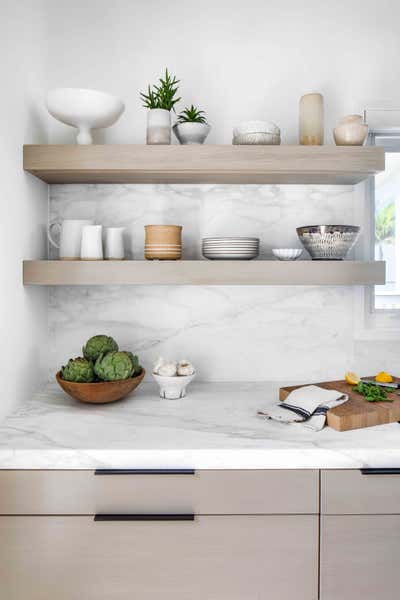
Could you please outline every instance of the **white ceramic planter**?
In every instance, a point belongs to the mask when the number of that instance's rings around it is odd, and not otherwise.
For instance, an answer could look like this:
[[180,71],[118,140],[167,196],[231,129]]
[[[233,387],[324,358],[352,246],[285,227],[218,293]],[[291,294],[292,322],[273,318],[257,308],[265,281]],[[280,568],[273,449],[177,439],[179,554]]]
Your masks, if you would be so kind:
[[95,90],[74,88],[58,88],[49,92],[47,96],[47,108],[50,114],[55,118],[65,124],[78,128],[77,143],[83,145],[92,144],[91,129],[102,128],[108,127],[114,124],[123,112],[125,107],[123,102],[118,98],[106,93]]
[[158,384],[160,389],[160,397],[166,399],[178,399],[182,398],[186,396],[186,388],[189,383],[195,378],[195,374],[186,376],[161,376],[153,373],[154,378]]
[[146,140],[148,145],[167,145],[171,144],[171,118],[170,111],[162,109],[149,109],[147,116],[147,138]]
[[192,122],[186,122],[182,123],[176,123],[173,127],[174,133],[181,145],[194,144],[203,144],[209,133],[211,129],[210,125],[202,123]]

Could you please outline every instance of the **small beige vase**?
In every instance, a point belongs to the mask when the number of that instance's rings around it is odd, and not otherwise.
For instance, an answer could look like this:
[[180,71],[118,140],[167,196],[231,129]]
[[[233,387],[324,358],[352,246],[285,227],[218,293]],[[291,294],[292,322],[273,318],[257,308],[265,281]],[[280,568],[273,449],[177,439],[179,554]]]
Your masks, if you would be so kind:
[[182,253],[182,242],[181,240],[182,226],[178,225],[145,225],[145,245],[144,254],[146,259],[151,260],[176,260],[181,259]]
[[348,115],[340,120],[337,126],[333,131],[334,138],[336,146],[361,146],[364,144],[368,134],[368,125],[364,123],[361,115]]

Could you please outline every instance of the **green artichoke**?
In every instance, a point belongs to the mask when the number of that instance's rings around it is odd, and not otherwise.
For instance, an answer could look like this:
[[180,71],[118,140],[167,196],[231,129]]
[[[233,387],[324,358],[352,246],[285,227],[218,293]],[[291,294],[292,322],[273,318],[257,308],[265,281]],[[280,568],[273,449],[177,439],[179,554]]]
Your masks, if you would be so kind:
[[82,349],[84,357],[88,360],[90,360],[94,363],[100,355],[109,352],[118,351],[118,345],[112,337],[104,335],[97,335],[90,338]]
[[95,373],[102,381],[114,381],[127,379],[131,377],[134,370],[134,365],[129,353],[122,351],[114,351],[100,355],[96,361],[94,368]]
[[141,365],[140,367],[138,356],[133,354],[132,352],[126,351],[122,351],[124,352],[129,356],[132,362],[133,367],[131,375],[132,378],[135,375],[139,375],[142,369]]
[[94,370],[92,362],[86,359],[81,357],[77,357],[77,358],[69,360],[66,366],[61,366],[61,376],[64,380],[73,382],[88,383],[93,382],[95,378]]

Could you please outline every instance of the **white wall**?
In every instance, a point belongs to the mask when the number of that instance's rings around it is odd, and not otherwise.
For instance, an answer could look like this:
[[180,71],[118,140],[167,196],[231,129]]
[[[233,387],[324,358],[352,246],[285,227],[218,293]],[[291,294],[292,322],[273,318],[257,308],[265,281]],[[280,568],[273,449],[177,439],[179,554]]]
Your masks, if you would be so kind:
[[[182,80],[181,90],[185,103],[197,103],[207,111],[213,129],[208,141],[212,143],[230,143],[232,127],[237,120],[260,118],[273,119],[282,129],[284,142],[297,142],[298,98],[308,91],[320,91],[325,95],[326,109],[327,142],[332,143],[331,130],[338,117],[380,103],[400,104],[400,84],[396,66],[400,52],[400,3],[396,0],[304,0],[168,0],[83,0],[79,2],[48,0],[51,28],[51,65],[48,82],[52,86],[74,86],[98,88],[119,95],[126,103],[126,111],[118,123],[97,140],[118,143],[142,143],[145,138],[145,109],[141,108],[138,92],[154,81],[166,65]],[[53,142],[73,141],[72,130],[52,120]]]
[[22,171],[22,144],[47,142],[46,127],[48,123],[42,107],[42,99],[45,86],[45,64],[46,48],[44,3],[39,0],[0,0],[1,91],[0,98],[1,132],[0,137],[0,200],[1,204],[0,245],[1,266],[0,271],[0,324],[1,337],[0,378],[1,382],[0,417],[39,386],[41,381],[40,354],[47,342],[47,291],[42,289],[25,289],[22,285],[22,258],[45,257],[45,240],[44,229],[47,217],[47,186]]
[[[326,143],[332,143],[331,130],[339,117],[369,107],[400,106],[400,81],[395,67],[400,53],[400,5],[398,0],[305,0],[203,0],[85,0],[76,3],[63,0],[47,0],[50,29],[49,87],[73,86],[103,89],[124,98],[127,110],[116,125],[95,135],[99,143],[144,143],[147,112],[141,106],[138,92],[154,81],[166,66],[181,79],[182,107],[193,102],[206,110],[212,127],[209,143],[231,143],[232,128],[238,121],[259,118],[273,120],[281,127],[283,143],[297,143],[299,96],[312,90],[324,93],[326,113]],[[356,342],[354,313],[360,312],[354,289],[284,289],[280,288],[199,290],[181,289],[69,290],[59,288],[50,294],[51,371],[79,347],[83,337],[104,330],[121,338],[122,343],[136,345],[147,367],[158,353],[175,354],[180,349],[196,361],[204,379],[263,379],[341,377],[346,367],[366,374],[383,368],[395,370],[400,356],[391,342]],[[185,220],[184,209],[192,202],[197,201],[196,225],[184,224],[191,252],[200,238],[192,227],[208,228],[214,222],[206,219],[207,206],[218,206],[218,221],[247,234],[258,232],[269,249],[280,233],[303,223],[305,216],[317,222],[326,211],[342,222],[353,218],[362,225],[365,213],[357,203],[361,187],[354,192],[338,187],[333,195],[328,189],[308,187],[289,189],[266,186],[253,197],[251,187],[227,190],[222,186],[193,190],[172,185],[144,189],[139,186],[114,186],[74,187],[52,190],[52,218],[90,215],[107,224],[125,224],[133,228],[137,252],[139,247],[139,226],[152,210],[160,221]],[[74,142],[75,131],[49,118],[52,143]],[[251,360],[256,372],[250,372],[243,360],[236,368],[238,351]],[[367,241],[364,236],[356,251],[364,258]],[[207,295],[218,297],[214,312],[207,308],[212,304]],[[210,367],[210,339],[214,363]]]
[[[182,80],[181,91],[185,103],[197,103],[207,111],[213,129],[209,139],[210,143],[230,143],[232,126],[240,119],[264,118],[274,120],[282,129],[284,142],[296,142],[298,102],[300,94],[317,90],[325,94],[327,141],[331,142],[331,129],[338,116],[377,104],[400,105],[400,85],[396,66],[400,50],[399,22],[400,6],[397,0],[337,0],[328,2],[288,0],[205,0],[201,3],[193,0],[84,0],[77,2],[62,0],[0,0],[0,35],[2,54],[2,74],[0,155],[2,216],[0,237],[2,264],[0,271],[1,294],[0,313],[2,347],[0,370],[2,385],[0,416],[40,384],[40,353],[46,346],[47,314],[47,290],[24,289],[21,283],[21,262],[23,258],[44,257],[47,187],[22,171],[22,143],[46,142],[49,127],[52,142],[73,142],[73,130],[56,122],[45,112],[42,102],[44,90],[57,86],[80,86],[108,90],[122,97],[126,103],[126,112],[114,127],[98,134],[97,141],[136,143],[144,142],[146,113],[137,94],[167,66]],[[351,325],[351,298],[345,290],[347,309],[334,300],[335,291],[329,298],[329,310],[337,308],[338,323],[343,322],[342,332]],[[325,291],[304,307],[304,320],[314,301],[321,307],[320,327],[324,321]],[[276,289],[265,289],[266,309],[281,295]],[[370,367],[369,346],[364,345],[357,349],[362,361]],[[128,291],[126,301],[108,308],[122,314],[131,305]],[[89,299],[82,308],[96,308],[96,295],[88,292]],[[333,371],[343,369],[338,348]],[[112,323],[105,312],[94,325]],[[380,344],[379,354],[389,356],[390,346]],[[288,289],[285,293],[288,305],[296,299]],[[62,323],[63,315],[55,310],[52,317]],[[62,329],[60,325],[60,345],[55,349],[61,353]],[[309,363],[305,376],[315,367]],[[240,306],[240,299],[236,298],[233,308]],[[186,320],[192,323],[189,309]],[[54,298],[64,301],[58,293]]]

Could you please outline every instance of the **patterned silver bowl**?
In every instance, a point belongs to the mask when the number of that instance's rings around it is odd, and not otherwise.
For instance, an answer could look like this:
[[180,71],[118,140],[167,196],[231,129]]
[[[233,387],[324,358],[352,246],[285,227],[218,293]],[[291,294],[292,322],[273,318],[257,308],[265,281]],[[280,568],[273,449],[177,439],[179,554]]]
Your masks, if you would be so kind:
[[360,227],[356,226],[336,225],[319,225],[315,226],[308,226],[300,227],[296,229],[299,239],[313,260],[343,260],[354,245],[359,237]]

